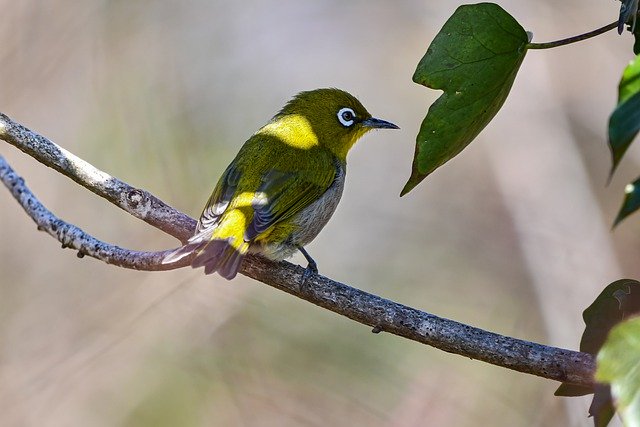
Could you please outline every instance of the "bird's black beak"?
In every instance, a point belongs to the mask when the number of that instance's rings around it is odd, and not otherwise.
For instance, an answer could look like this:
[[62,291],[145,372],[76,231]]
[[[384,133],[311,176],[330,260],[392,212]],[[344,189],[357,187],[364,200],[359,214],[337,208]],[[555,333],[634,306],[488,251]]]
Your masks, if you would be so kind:
[[362,125],[366,127],[380,129],[400,129],[398,126],[390,122],[372,117],[362,121]]

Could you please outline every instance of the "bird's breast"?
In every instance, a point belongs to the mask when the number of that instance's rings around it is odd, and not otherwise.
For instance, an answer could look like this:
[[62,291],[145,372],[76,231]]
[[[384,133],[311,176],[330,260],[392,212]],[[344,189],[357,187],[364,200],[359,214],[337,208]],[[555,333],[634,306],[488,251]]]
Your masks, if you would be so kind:
[[346,166],[336,160],[336,175],[333,182],[329,188],[325,191],[321,197],[302,210],[292,218],[293,222],[297,225],[297,229],[290,238],[295,245],[304,246],[313,240],[327,223],[335,211],[340,200],[343,192],[346,173]]

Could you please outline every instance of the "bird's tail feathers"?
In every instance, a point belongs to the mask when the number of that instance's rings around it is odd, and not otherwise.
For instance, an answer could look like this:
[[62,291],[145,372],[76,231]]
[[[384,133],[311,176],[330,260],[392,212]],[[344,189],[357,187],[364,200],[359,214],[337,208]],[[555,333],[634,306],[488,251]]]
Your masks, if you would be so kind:
[[187,244],[170,253],[163,259],[162,263],[167,264],[175,262],[185,257],[195,253],[196,255],[191,264],[192,268],[205,267],[205,274],[211,274],[217,272],[223,277],[229,280],[235,277],[248,250],[249,244],[243,241],[237,248],[233,243],[233,238],[224,239],[214,238],[207,236],[206,240],[201,236],[197,240],[192,238]]
[[168,264],[176,262],[185,257],[190,255],[192,253],[197,250],[197,245],[187,244],[175,250],[164,257],[161,264]]
[[205,274],[210,274],[217,272],[223,277],[229,280],[233,279],[236,275],[240,267],[242,261],[248,250],[248,243],[243,241],[238,248],[233,243],[233,239],[213,239],[204,245],[198,252],[191,265],[194,268],[205,267]]
[[206,245],[211,239],[213,231],[211,230],[204,233],[200,233],[195,235],[188,240],[187,244],[175,250],[164,257],[162,264],[168,264],[176,262],[183,258],[192,254],[193,253],[198,251]]

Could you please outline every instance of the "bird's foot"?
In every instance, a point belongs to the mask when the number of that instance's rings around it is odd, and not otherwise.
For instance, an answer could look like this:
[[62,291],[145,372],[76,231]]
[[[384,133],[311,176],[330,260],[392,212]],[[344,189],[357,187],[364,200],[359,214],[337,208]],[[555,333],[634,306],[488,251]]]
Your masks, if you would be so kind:
[[318,270],[317,265],[314,261],[313,263],[309,263],[305,269],[302,277],[303,281],[303,283],[312,276],[318,274]]
[[313,263],[309,263],[305,269],[304,270],[300,286],[300,291],[304,293],[308,290],[306,284],[309,279],[314,275],[318,274],[317,264]]
[[308,279],[309,279],[314,275],[318,274],[318,268],[316,263],[306,251],[303,247],[299,247],[300,252],[301,252],[308,262],[308,264],[303,273],[301,283],[299,288],[301,292],[305,292],[307,290],[305,285]]

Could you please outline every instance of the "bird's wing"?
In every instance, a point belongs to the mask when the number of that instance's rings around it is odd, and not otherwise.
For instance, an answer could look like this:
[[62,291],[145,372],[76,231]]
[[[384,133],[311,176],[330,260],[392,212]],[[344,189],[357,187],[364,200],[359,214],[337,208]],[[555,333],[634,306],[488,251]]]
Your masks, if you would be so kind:
[[198,237],[202,238],[204,233],[212,233],[216,227],[222,215],[229,205],[237,189],[241,176],[241,172],[235,163],[232,163],[225,171],[219,180],[206,205],[201,215],[197,225],[196,232],[192,240]]
[[[280,222],[290,218],[321,197],[334,181],[336,173],[336,169],[332,167],[321,170],[316,169],[312,172],[297,171],[293,172],[273,169],[263,175],[261,184],[256,192],[252,205],[254,212],[254,216],[245,233],[244,240],[251,241],[274,225]],[[307,177],[313,177],[312,181]]]
[[198,221],[195,234],[189,239],[188,243],[170,253],[163,259],[163,263],[172,263],[195,252],[199,255],[192,262],[193,267],[206,265],[205,273],[210,274],[218,268],[227,267],[220,271],[223,276],[230,279],[235,275],[242,257],[235,254],[234,258],[227,256],[221,259],[225,261],[220,265],[220,258],[227,253],[229,243],[225,240],[218,241],[211,238],[218,225],[222,214],[226,211],[234,196],[242,173],[235,163],[232,163],[225,171],[219,180],[206,205]]

